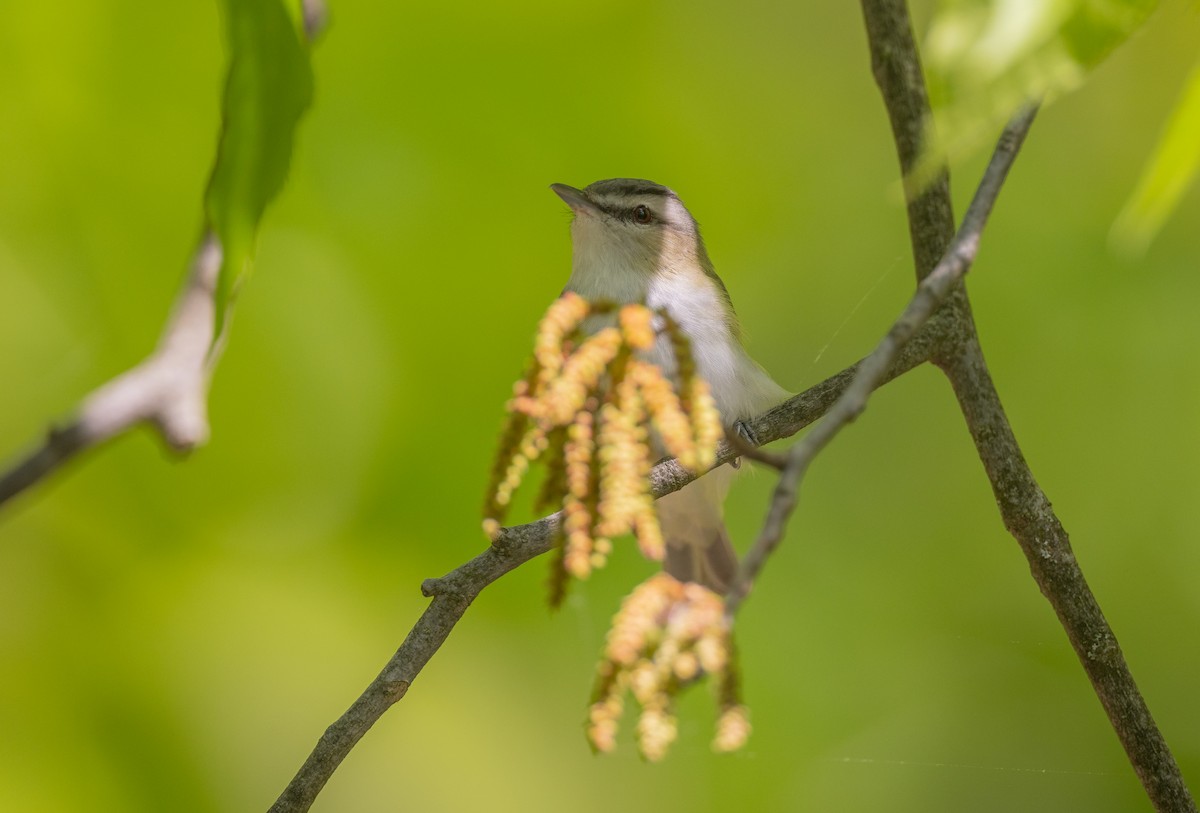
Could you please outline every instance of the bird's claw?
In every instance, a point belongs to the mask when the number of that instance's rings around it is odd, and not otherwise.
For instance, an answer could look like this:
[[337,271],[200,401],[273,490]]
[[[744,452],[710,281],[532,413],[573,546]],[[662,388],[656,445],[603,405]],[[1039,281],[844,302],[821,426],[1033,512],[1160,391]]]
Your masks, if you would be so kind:
[[[752,446],[758,447],[758,439],[747,423],[741,420],[736,420],[731,428],[736,435],[742,440]],[[731,468],[740,469],[743,459],[739,456],[730,461]]]
[[759,444],[758,438],[747,423],[741,420],[737,420],[733,426],[734,431],[744,439],[748,443],[757,447]]

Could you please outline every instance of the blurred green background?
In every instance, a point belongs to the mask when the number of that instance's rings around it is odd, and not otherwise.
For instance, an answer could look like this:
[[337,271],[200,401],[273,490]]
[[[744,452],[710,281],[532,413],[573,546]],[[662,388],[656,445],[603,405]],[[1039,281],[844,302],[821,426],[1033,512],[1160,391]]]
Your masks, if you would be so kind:
[[[784,385],[801,390],[870,351],[914,284],[889,129],[871,78],[858,4],[558,2],[414,4],[340,0],[316,56],[317,104],[302,127],[291,181],[263,225],[256,273],[242,293],[212,394],[213,442],[184,463],[170,458],[144,429],[93,453],[0,512],[0,811],[237,811],[266,809],[327,726],[378,671],[426,604],[417,587],[481,550],[478,510],[504,400],[529,351],[533,327],[569,270],[568,212],[546,185],[643,176],[674,186],[695,213],[742,317],[752,352]],[[664,765],[643,764],[625,730],[616,755],[593,758],[581,731],[595,659],[620,596],[651,571],[627,546],[556,615],[544,609],[545,561],[535,561],[486,591],[401,703],[363,740],[320,797],[318,810],[1146,810],[1146,800],[1067,642],[1002,524],[947,385],[925,368],[890,385],[814,466],[790,534],[740,618],[739,641],[755,731],[745,752],[720,758],[708,751],[714,712],[703,688],[682,701],[680,738]],[[969,284],[984,346],[1024,451],[1063,520],[1152,709],[1194,787],[1200,779],[1200,319],[1200,196],[1193,190],[1143,259],[1114,256],[1105,241],[1195,57],[1200,21],[1192,6],[1169,3],[1076,92],[1043,111],[1002,197]],[[0,47],[0,456],[16,455],[91,389],[148,353],[168,311],[200,227],[200,202],[216,139],[223,58],[214,2],[73,1],[6,6]],[[775,478],[747,473],[729,503],[730,525],[744,547],[754,536]],[[953,169],[960,213],[984,162],[981,155]]]

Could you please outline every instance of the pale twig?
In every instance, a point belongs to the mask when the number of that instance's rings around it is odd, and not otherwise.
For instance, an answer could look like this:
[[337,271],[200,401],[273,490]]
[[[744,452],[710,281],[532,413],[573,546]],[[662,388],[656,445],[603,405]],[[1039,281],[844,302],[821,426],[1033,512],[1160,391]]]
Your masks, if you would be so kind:
[[760,535],[741,563],[738,575],[728,594],[726,613],[731,619],[748,595],[766,560],[782,539],[786,523],[796,504],[800,485],[811,462],[842,428],[863,412],[870,396],[907,342],[933,314],[970,268],[977,253],[980,237],[1000,190],[1036,112],[1035,106],[1019,112],[1002,134],[959,231],[941,260],[920,283],[909,304],[871,355],[861,362],[850,384],[823,420],[788,452]]
[[203,239],[197,251],[190,272],[155,351],[141,363],[98,388],[83,400],[76,414],[63,425],[50,429],[43,444],[0,475],[0,505],[55,471],[80,452],[104,442],[143,421],[155,426],[171,450],[185,452],[204,442],[208,437],[207,395],[213,367],[221,352],[223,336],[214,342],[215,286],[221,263],[221,246],[211,233]]
[[328,23],[328,10],[324,0],[302,0],[301,6],[306,37],[311,42],[323,33]]

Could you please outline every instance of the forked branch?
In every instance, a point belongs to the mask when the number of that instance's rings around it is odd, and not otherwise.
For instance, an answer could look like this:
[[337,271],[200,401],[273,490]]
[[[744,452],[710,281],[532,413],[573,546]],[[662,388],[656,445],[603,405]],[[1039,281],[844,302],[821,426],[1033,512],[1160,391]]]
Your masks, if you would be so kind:
[[[1022,549],[1037,584],[1054,609],[1156,811],[1186,813],[1197,808],[1175,760],[1138,689],[1114,635],[1080,569],[1067,534],[1024,459],[991,378],[982,353],[966,293],[962,289],[942,310],[953,341],[939,345],[934,360],[950,381],[994,493],[1003,521]],[[905,0],[862,0],[873,67],[893,128],[902,174],[907,175],[919,156],[922,136],[931,119],[923,75]],[[922,205],[909,204],[910,230],[919,279],[925,275],[923,260],[950,238],[951,227],[944,214],[951,211],[948,184],[935,184],[922,194],[929,199]]]
[[34,484],[83,451],[111,439],[136,424],[146,422],[155,426],[170,449],[183,453],[203,443],[208,437],[207,396],[211,375],[223,344],[223,336],[214,341],[216,281],[221,265],[221,248],[215,236],[210,233],[203,239],[195,255],[190,272],[155,351],[141,363],[98,388],[84,399],[75,415],[63,425],[51,428],[42,444],[0,476],[0,505]]

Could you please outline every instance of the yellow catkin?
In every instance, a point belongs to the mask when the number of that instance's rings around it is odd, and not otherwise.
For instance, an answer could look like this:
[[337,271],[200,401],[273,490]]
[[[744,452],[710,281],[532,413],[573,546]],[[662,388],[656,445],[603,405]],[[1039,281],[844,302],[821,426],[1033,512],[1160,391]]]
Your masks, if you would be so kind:
[[680,326],[665,312],[661,312],[665,332],[670,342],[676,365],[675,376],[679,385],[679,394],[685,413],[691,414],[691,394],[690,383],[696,374],[694,361],[691,351],[690,341]]
[[700,673],[700,667],[698,659],[693,652],[682,652],[673,660],[672,665],[676,677],[682,682],[687,682],[696,678]]
[[622,307],[619,313],[619,324],[626,343],[631,348],[637,350],[648,350],[653,346],[655,339],[655,332],[653,327],[654,313],[644,305],[630,304]]
[[694,471],[697,464],[694,431],[690,420],[683,410],[678,396],[657,366],[646,362],[633,362],[629,373],[637,382],[650,415],[667,452],[678,459],[681,465]]
[[529,427],[529,422],[527,416],[513,412],[506,423],[493,464],[492,470],[486,493],[483,514],[485,518],[493,519],[498,522],[503,519],[505,506],[498,501],[497,496],[500,485],[508,479],[508,472],[514,456],[517,452]]
[[537,459],[548,446],[548,430],[546,426],[537,425],[530,428],[522,440],[519,449],[520,454],[524,456],[531,462]]
[[567,431],[567,439],[564,450],[567,485],[568,491],[579,500],[585,499],[589,493],[594,450],[593,432],[594,418],[590,412],[580,412]]
[[600,706],[597,714],[589,721],[588,738],[597,752],[609,753],[616,749],[616,737],[618,730],[618,718],[610,713],[606,706]]
[[576,329],[589,312],[590,306],[586,299],[568,291],[551,305],[539,326],[539,330],[535,339],[535,355],[539,368],[538,378],[542,382],[551,382],[557,377],[563,362],[563,345],[568,336]]
[[[664,546],[648,483],[653,454],[649,438],[651,425],[664,448],[692,471],[711,466],[720,432],[719,418],[702,380],[695,374],[687,337],[665,313],[634,304],[618,307],[610,303],[592,303],[568,293],[551,305],[537,331],[534,358],[523,379],[514,386],[507,424],[492,473],[485,509],[485,533],[495,539],[514,493],[534,461],[544,458],[548,473],[534,504],[544,508],[563,503],[563,539],[558,566],[579,579],[605,564],[611,552],[610,538],[633,532],[643,556],[661,560]],[[633,355],[651,349],[664,329],[675,352],[681,390],[677,391],[659,367]],[[580,341],[581,326],[586,317],[616,311],[616,323]],[[561,597],[564,591],[555,587],[553,594]]]
[[629,494],[636,489],[636,484],[631,482],[632,474],[629,458],[633,437],[626,415],[615,403],[606,403],[601,408],[599,415],[600,424],[597,455],[600,463],[600,487],[597,532],[606,536],[616,536],[624,533],[630,529],[629,514],[630,503]]
[[529,463],[529,458],[520,452],[516,452],[510,459],[504,476],[494,492],[493,503],[501,512],[507,508],[513,493],[528,469]]
[[694,648],[702,669],[709,674],[717,674],[725,668],[728,654],[726,643],[723,636],[715,635],[706,635],[695,641]]
[[636,588],[623,602],[615,617],[607,639],[606,657],[613,662],[627,667],[632,665],[640,652],[650,646],[650,637],[661,623],[667,611],[678,599],[681,594],[680,582],[665,574],[657,574]]
[[707,381],[695,376],[690,383],[692,412],[691,419],[694,432],[697,471],[707,470],[714,464],[718,445],[723,435],[723,429],[719,412],[711,395]]
[[587,737],[596,751],[603,753],[611,752],[616,746],[616,736],[623,711],[622,687],[617,670],[608,665],[601,668],[588,715]]
[[546,476],[534,504],[538,511],[559,507],[567,491],[566,450],[568,429],[564,427],[556,427],[547,435],[547,447],[543,455],[546,471]]
[[535,425],[529,427],[517,445],[517,450],[511,455],[502,478],[492,492],[488,507],[493,510],[489,512],[494,515],[488,518],[500,520],[515,490],[523,479],[530,465],[545,449],[547,445],[546,433],[543,427]]
[[646,492],[646,504],[641,507],[635,518],[635,531],[640,551],[647,558],[653,561],[662,561],[665,553],[665,544],[660,524],[649,492]]
[[[508,402],[509,416],[491,474],[483,528],[493,541],[500,533],[504,511],[533,461],[546,459],[547,477],[538,502],[563,503],[562,540],[551,581],[551,603],[561,601],[569,577],[584,578],[605,564],[612,551],[612,537],[633,531],[644,556],[661,560],[664,544],[649,486],[651,463],[650,426],[666,450],[695,472],[711,467],[721,435],[720,417],[707,385],[697,374],[688,338],[669,315],[638,305],[620,306],[615,323],[580,341],[581,324],[591,314],[611,314],[617,307],[609,303],[592,303],[567,293],[550,307],[537,332],[533,361]],[[747,713],[738,698],[731,640],[721,597],[705,588],[660,573],[638,586],[622,604],[608,635],[586,728],[588,739],[598,752],[614,750],[625,692],[631,692],[641,709],[635,733],[641,751],[648,760],[662,760],[677,735],[671,704],[680,688],[708,674],[720,681],[720,714],[713,746],[718,752],[740,747],[750,732]],[[652,348],[664,330],[675,355],[675,373],[669,377],[639,355]]]
[[591,557],[593,546],[591,534],[592,518],[585,501],[578,499],[573,493],[568,493],[564,503],[564,541],[563,568],[575,578],[585,579],[591,574]]
[[590,392],[596,389],[603,374],[622,347],[622,334],[618,329],[610,327],[602,330],[590,338],[568,358],[552,382],[548,384],[540,401],[539,413],[552,424],[559,425],[566,424],[582,407]]
[[627,689],[642,709],[635,732],[639,748],[647,759],[655,761],[664,757],[675,736],[675,721],[670,712],[676,693],[684,686],[708,673],[718,680],[720,717],[712,747],[721,752],[741,747],[749,733],[747,713],[737,697],[736,677],[731,663],[732,645],[724,615],[724,602],[721,596],[699,585],[681,583],[663,572],[640,584],[621,605],[608,636],[589,713],[588,736],[596,750],[607,750],[614,745],[616,728],[621,709],[614,699]]
[[677,734],[676,720],[666,709],[653,706],[644,710],[637,724],[637,738],[640,750],[645,759],[651,762],[661,761],[666,755]]
[[645,412],[637,378],[627,374],[616,385],[617,402],[606,404],[602,411],[608,430],[601,446],[603,456],[601,507],[600,505],[601,530],[605,535],[612,536],[636,530],[637,519],[653,509],[653,502],[649,490],[650,452],[645,424]]
[[719,753],[725,753],[740,749],[747,741],[751,732],[751,727],[748,717],[748,711],[744,706],[738,705],[726,709],[721,713],[716,725],[717,731],[712,744],[713,750]]
[[678,395],[682,409],[689,419],[695,444],[695,471],[709,470],[715,461],[717,447],[723,435],[721,419],[707,383],[697,374],[690,341],[678,324],[664,314],[665,328],[671,342],[677,368]]

